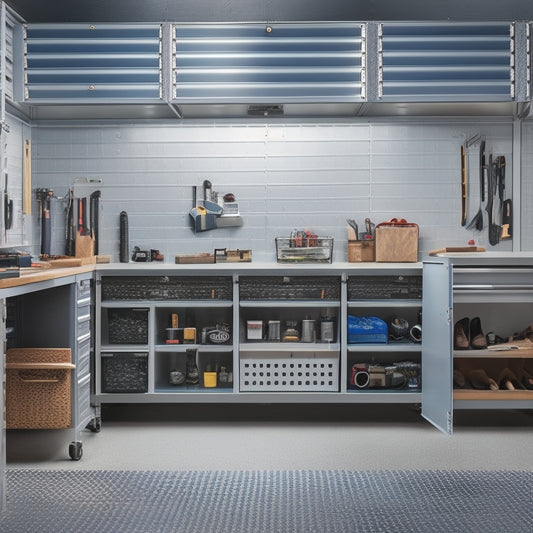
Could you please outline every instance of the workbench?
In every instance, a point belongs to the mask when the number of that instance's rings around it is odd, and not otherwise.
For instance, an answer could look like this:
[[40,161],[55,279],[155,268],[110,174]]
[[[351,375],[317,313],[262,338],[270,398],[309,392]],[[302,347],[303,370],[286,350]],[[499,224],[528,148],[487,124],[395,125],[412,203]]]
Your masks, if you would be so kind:
[[[78,433],[89,424],[97,431],[100,423],[95,417],[95,411],[90,404],[91,380],[92,322],[92,300],[94,264],[70,268],[26,269],[22,268],[20,277],[3,278],[0,282],[0,307],[2,338],[7,340],[6,347],[41,348],[70,348],[74,366],[72,384],[72,427],[75,437],[69,447],[69,455],[76,460],[81,458],[82,448]],[[0,409],[2,413],[2,436],[0,450],[0,478],[4,480],[5,460],[5,423],[4,394],[0,394]],[[5,352],[1,349],[2,381],[4,388],[6,384],[5,371]]]

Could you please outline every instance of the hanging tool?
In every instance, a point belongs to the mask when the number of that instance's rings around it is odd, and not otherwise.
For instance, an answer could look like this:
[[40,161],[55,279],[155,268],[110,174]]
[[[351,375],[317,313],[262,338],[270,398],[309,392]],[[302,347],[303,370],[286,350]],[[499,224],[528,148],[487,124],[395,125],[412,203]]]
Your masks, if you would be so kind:
[[488,180],[486,210],[488,214],[488,229],[489,243],[494,246],[499,242],[501,228],[498,224],[494,223],[493,213],[494,199],[498,185],[498,176],[499,168],[497,160],[493,160],[492,153],[489,157]]
[[502,228],[502,230],[500,238],[501,240],[508,239],[512,238],[512,221],[513,217],[512,208],[512,199],[506,199],[503,203]]
[[91,193],[90,198],[90,233],[94,239],[94,254],[98,256],[99,240],[99,207],[101,195],[101,191],[98,190]]
[[40,207],[41,231],[41,255],[49,256],[51,248],[51,231],[52,227],[51,210],[50,200],[53,195],[53,190],[47,189],[37,189],[36,192]]
[[467,218],[467,210],[468,206],[467,199],[467,184],[466,161],[466,149],[464,143],[461,147],[461,226],[465,226]]
[[127,212],[123,211],[120,214],[120,242],[119,259],[121,263],[129,263],[129,231],[128,216]]
[[31,207],[31,151],[31,145],[30,140],[26,139],[25,141],[24,158],[23,181],[23,209],[22,211],[24,215],[31,215],[32,210]]
[[74,219],[74,192],[73,188],[69,188],[66,215],[66,237],[65,254],[68,256],[75,256],[75,243],[76,231]]
[[480,199],[478,211],[467,226],[467,229],[471,229],[474,228],[479,231],[482,231],[483,227],[483,210],[482,206],[485,199],[485,176],[487,172],[486,164],[485,147],[485,141],[483,137],[480,144],[479,155],[479,177]]

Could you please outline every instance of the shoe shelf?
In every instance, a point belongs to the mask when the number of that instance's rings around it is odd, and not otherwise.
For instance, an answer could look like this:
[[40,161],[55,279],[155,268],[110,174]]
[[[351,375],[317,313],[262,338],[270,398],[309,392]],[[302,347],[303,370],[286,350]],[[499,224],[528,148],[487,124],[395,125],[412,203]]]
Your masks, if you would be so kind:
[[533,391],[525,390],[498,390],[494,391],[490,390],[466,390],[462,389],[460,390],[453,390],[453,396],[454,402],[457,400],[465,400],[469,401],[471,400],[494,401],[513,401],[520,400],[533,401]]
[[424,261],[424,333],[432,338],[424,344],[422,357],[426,371],[423,375],[422,414],[444,432],[453,433],[453,409],[533,409],[533,392],[526,383],[527,377],[533,374],[533,344],[524,333],[533,320],[533,254],[480,255],[473,257],[441,257]]
[[453,359],[526,359],[533,358],[533,348],[523,348],[502,350],[502,349],[495,350],[488,348],[489,349],[473,350],[453,350]]

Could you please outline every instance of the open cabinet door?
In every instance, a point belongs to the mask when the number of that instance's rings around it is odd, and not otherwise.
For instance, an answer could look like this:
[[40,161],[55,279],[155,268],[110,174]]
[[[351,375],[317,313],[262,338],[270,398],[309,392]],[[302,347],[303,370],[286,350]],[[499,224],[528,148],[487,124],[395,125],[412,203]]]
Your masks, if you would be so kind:
[[422,323],[423,331],[422,354],[422,416],[443,432],[451,435],[453,426],[453,410],[452,327],[452,267],[447,258],[437,258],[424,261],[423,268],[423,310]]

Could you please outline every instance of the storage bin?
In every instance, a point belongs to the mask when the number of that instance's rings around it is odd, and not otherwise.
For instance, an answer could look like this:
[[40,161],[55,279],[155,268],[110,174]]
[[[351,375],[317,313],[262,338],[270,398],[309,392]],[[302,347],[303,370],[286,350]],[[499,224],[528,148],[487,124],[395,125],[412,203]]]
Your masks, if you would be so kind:
[[109,344],[148,344],[148,309],[108,309],[108,336]]
[[146,393],[148,390],[148,354],[143,352],[139,353],[128,352],[130,353],[105,353],[101,355],[101,387],[102,393]]
[[102,277],[102,300],[232,300],[233,292],[233,281],[231,276],[207,276],[191,277],[165,276],[155,277],[149,276],[141,277],[137,276],[125,277]]
[[63,429],[72,427],[71,377],[72,371],[75,367],[71,362],[71,348],[13,348],[6,351],[6,429]]
[[341,281],[339,276],[278,276],[246,277],[244,276],[239,278],[239,284],[240,300],[318,300],[340,300]]
[[275,237],[277,260],[280,263],[332,263],[332,255],[334,238],[330,237],[316,237],[312,239],[304,239],[300,245],[298,239],[291,238]]
[[273,353],[261,356],[241,354],[240,361],[240,392],[276,391],[299,392],[339,392],[339,358],[337,354],[318,357],[310,357],[307,353],[299,354],[293,353],[292,358],[285,354]]
[[349,276],[347,283],[348,300],[403,300],[407,299],[418,300],[422,300],[422,275],[398,275],[368,276]]

